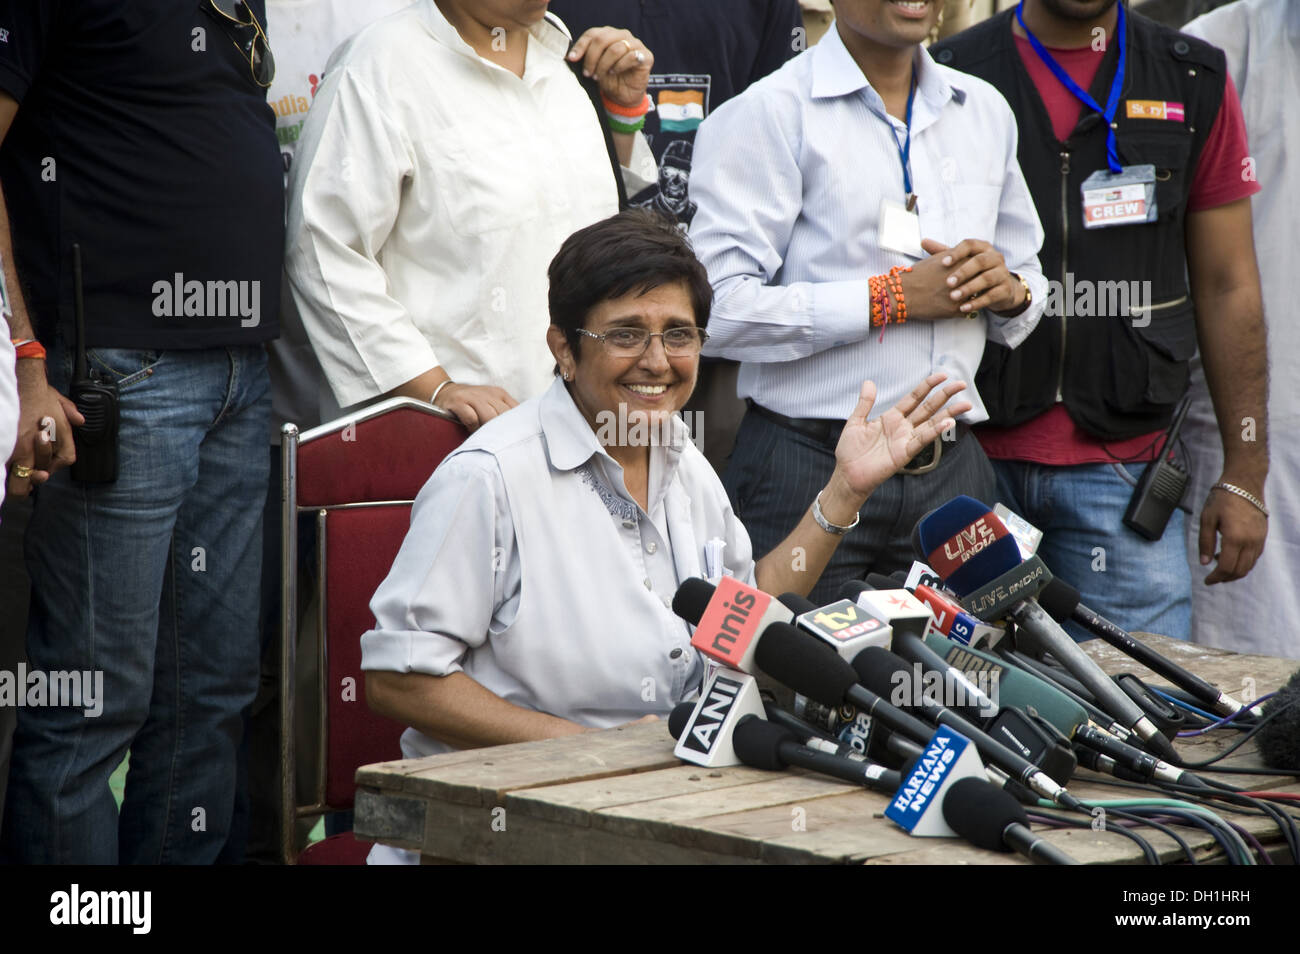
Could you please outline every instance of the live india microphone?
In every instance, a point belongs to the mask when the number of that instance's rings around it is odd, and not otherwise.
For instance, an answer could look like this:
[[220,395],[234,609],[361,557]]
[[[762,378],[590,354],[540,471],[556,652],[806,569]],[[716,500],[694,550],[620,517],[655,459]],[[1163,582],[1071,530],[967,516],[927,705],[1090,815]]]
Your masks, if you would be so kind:
[[892,793],[900,785],[900,773],[870,762],[845,757],[815,750],[799,742],[795,734],[788,729],[756,717],[751,716],[741,720],[736,729],[734,740],[735,752],[745,765],[771,771],[779,771],[790,766],[803,768],[881,792]]
[[987,506],[969,497],[959,496],[921,518],[916,527],[920,553],[955,592],[962,596],[962,605],[980,618],[1011,617],[1021,629],[1018,640],[1028,637],[1042,652],[1049,652],[1092,692],[1099,705],[1136,733],[1146,746],[1164,758],[1178,761],[1171,744],[1135,703],[1098,667],[1041,607],[1033,598],[1051,576],[1038,556],[1023,561],[1015,539]]
[[956,781],[944,797],[942,805],[943,816],[953,830],[977,847],[995,851],[1014,851],[1036,862],[1063,865],[1073,865],[1079,862],[1033,833],[1023,807],[1013,798],[986,781],[976,778],[967,778]]

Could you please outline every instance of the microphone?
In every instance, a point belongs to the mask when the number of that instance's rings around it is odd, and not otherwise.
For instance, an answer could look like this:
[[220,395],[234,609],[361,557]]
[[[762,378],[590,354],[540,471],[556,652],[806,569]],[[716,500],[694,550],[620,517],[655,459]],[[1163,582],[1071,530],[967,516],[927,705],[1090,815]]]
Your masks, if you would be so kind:
[[1017,542],[1003,524],[983,503],[961,495],[923,517],[917,524],[915,538],[932,567],[962,599],[962,605],[981,618],[1009,617],[1020,626],[1017,639],[1028,641],[1042,653],[1049,652],[1092,692],[1099,704],[1135,732],[1152,751],[1177,761],[1173,747],[1146,715],[1055,622],[1034,599],[1051,575],[1037,555],[1023,561]]
[[900,773],[876,764],[819,751],[799,743],[796,735],[788,729],[756,717],[750,716],[741,720],[736,729],[734,740],[735,750],[741,762],[752,767],[776,772],[793,765],[878,791],[892,793],[900,784]]
[[795,612],[794,624],[800,629],[820,639],[834,649],[847,662],[863,649],[870,645],[889,646],[893,635],[890,626],[858,606],[850,599],[842,599],[823,607],[818,607],[806,598],[794,593],[786,593],[779,598],[781,603]]
[[708,681],[696,702],[679,725],[673,726],[681,706],[674,709],[670,716],[669,731],[679,740],[673,754],[679,759],[706,767],[716,767],[740,764],[740,760],[734,750],[733,738],[737,723],[747,715],[764,715],[764,708],[754,676],[732,671],[720,669]]
[[[1041,795],[1069,808],[1082,809],[1082,804],[1046,773],[1019,754],[1013,751],[955,712],[923,696],[913,708],[919,709],[932,723],[950,727],[973,742],[981,756]],[[906,678],[907,663],[894,654],[880,648],[868,648],[855,659],[852,668],[856,673],[862,688],[868,692],[880,695],[891,692],[900,670]]]
[[1294,774],[1300,766],[1300,670],[1298,670],[1276,694],[1264,704],[1263,711],[1266,716],[1279,712],[1257,732],[1257,742],[1262,759],[1267,766]]
[[921,756],[906,768],[905,777],[885,811],[885,816],[914,836],[931,837],[945,837],[957,834],[934,806],[943,804],[946,796],[958,781],[967,778],[984,779],[984,767],[976,755],[970,739],[948,727],[939,727],[930,740]]
[[977,847],[1000,852],[1014,851],[1036,862],[1073,866],[1077,861],[1032,832],[1024,809],[1015,799],[986,781],[971,777],[956,781],[943,799],[942,808],[944,819],[955,832]]
[[[1160,654],[1112,622],[1081,603],[1081,594],[1077,589],[1059,578],[1053,577],[1038,596],[1039,605],[1058,623],[1071,619],[1154,672],[1189,693],[1203,705],[1222,716],[1234,715],[1246,708],[1233,697],[1217,689],[1204,680]],[[1259,708],[1249,709],[1256,716],[1260,715]]]
[[674,596],[672,607],[675,614],[696,626],[691,645],[707,657],[728,668],[751,674],[755,672],[754,654],[759,635],[771,624],[777,622],[789,623],[794,613],[768,594],[725,575],[716,586],[701,578],[690,578],[683,582]]

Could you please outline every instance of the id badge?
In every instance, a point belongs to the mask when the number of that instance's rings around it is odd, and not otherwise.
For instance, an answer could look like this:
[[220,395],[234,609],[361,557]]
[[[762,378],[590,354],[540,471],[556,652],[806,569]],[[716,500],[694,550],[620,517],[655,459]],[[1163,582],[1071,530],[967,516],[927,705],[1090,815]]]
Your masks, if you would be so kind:
[[900,253],[914,259],[922,259],[926,254],[921,246],[921,231],[917,211],[909,211],[903,203],[887,198],[882,200],[879,217],[879,244],[882,249]]
[[1120,172],[1114,173],[1107,169],[1093,173],[1082,184],[1083,221],[1085,229],[1093,229],[1154,222],[1157,216],[1157,206],[1155,192],[1155,167],[1151,164],[1123,166]]

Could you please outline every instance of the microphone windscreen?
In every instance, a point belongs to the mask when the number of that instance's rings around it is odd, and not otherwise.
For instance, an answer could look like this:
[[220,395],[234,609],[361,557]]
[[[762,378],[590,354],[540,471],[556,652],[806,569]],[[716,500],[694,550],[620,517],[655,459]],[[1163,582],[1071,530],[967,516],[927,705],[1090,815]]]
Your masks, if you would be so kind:
[[895,570],[890,576],[896,585],[891,588],[903,588],[906,584],[908,576],[908,572],[905,570]]
[[799,594],[787,591],[778,597],[778,601],[797,616],[809,612],[814,612],[819,608],[812,601]]
[[850,579],[843,584],[837,594],[839,599],[846,599],[855,603],[862,592],[871,590],[872,588],[868,583],[860,579]]
[[950,589],[962,596],[1015,568],[1022,560],[1018,545],[1006,526],[987,506],[970,497],[958,496],[921,518],[917,525],[920,543],[924,549],[921,558],[930,565]]
[[765,629],[755,652],[755,661],[762,671],[795,692],[806,696],[828,707],[837,707],[843,702],[845,694],[857,680],[852,668],[829,645],[800,632],[789,623],[773,623]]
[[1004,843],[1003,834],[1008,825],[1017,822],[1028,827],[1029,822],[1023,807],[1011,795],[982,778],[970,776],[954,782],[945,795],[942,807],[944,819],[955,832],[977,847],[1002,852],[1012,850]]
[[695,708],[695,704],[690,702],[683,702],[675,706],[669,716],[668,725],[671,736],[675,739],[679,738]]
[[771,771],[783,770],[787,765],[780,755],[780,745],[784,742],[798,742],[797,737],[788,729],[751,715],[741,719],[734,731],[732,742],[736,755],[745,765]]
[[716,587],[703,578],[688,578],[679,587],[673,598],[672,607],[675,614],[694,626],[698,624],[715,592]]
[[899,588],[899,584],[890,576],[873,572],[866,577],[866,581],[869,586],[877,590],[890,590]]
[[1286,708],[1258,730],[1257,741],[1263,763],[1272,768],[1294,771],[1300,767],[1300,670],[1298,670],[1271,700],[1264,704],[1263,711],[1265,717],[1281,709]]
[[900,671],[911,673],[911,667],[899,656],[882,647],[875,646],[864,649],[853,658],[852,667],[858,678],[859,683],[882,698],[889,699],[893,693],[895,673]]
[[1081,593],[1075,588],[1058,577],[1052,577],[1036,597],[1038,603],[1058,624],[1070,620],[1075,609],[1081,600]]

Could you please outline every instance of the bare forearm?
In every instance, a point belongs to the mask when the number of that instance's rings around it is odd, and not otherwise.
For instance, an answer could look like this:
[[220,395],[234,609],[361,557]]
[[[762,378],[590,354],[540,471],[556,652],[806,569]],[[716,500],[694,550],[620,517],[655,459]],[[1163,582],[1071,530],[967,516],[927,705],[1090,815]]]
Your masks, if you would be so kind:
[[1253,486],[1262,489],[1268,467],[1267,442],[1267,413],[1268,379],[1266,335],[1258,283],[1246,283],[1218,292],[1206,291],[1195,296],[1198,324],[1198,339],[1208,387],[1214,405],[1223,447],[1225,473],[1252,482]]
[[620,165],[625,168],[630,167],[636,134],[620,133],[611,131],[614,146]]
[[[811,502],[793,531],[777,546],[757,562],[755,572],[757,587],[775,596],[791,591],[806,596],[817,582],[843,537],[824,531],[814,519]],[[822,515],[833,525],[846,526],[851,525],[866,498],[854,494],[840,479],[835,473],[821,494]]]
[[366,691],[369,706],[379,714],[411,726],[426,735],[459,749],[475,748],[577,734],[586,730],[574,722],[512,705],[462,672],[440,677],[420,673],[366,672]]
[[387,397],[394,397],[399,396],[412,398],[428,402],[436,388],[441,384],[449,379],[449,375],[440,367],[434,367],[397,387],[388,393]]
[[[33,328],[26,308],[14,262],[10,224],[3,192],[0,190],[0,256],[3,262],[4,281],[12,313],[8,320],[11,338],[19,339],[34,338]],[[28,364],[37,364],[29,360]]]

